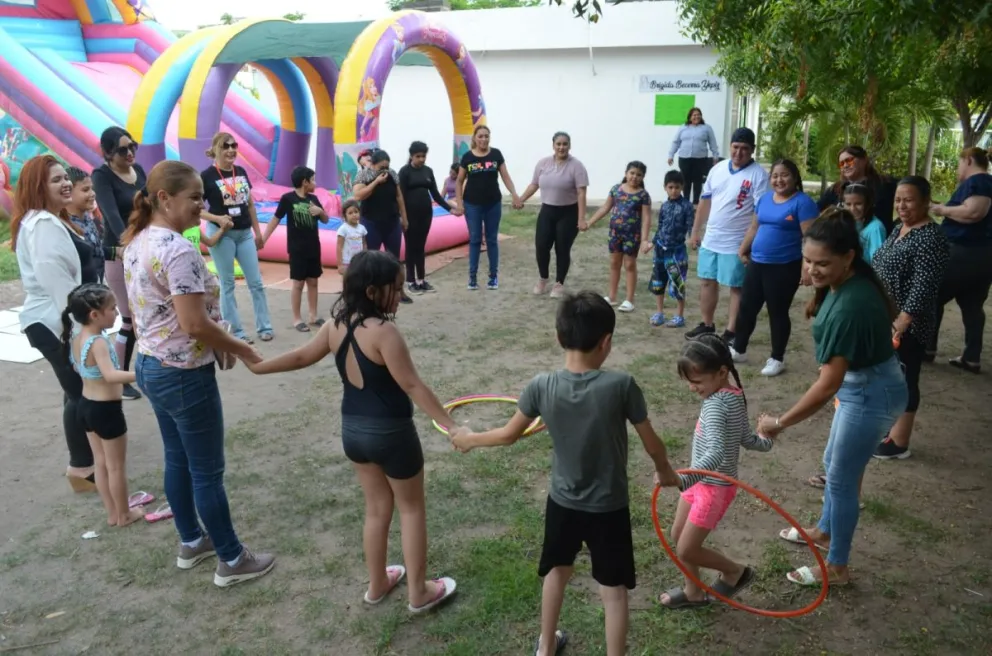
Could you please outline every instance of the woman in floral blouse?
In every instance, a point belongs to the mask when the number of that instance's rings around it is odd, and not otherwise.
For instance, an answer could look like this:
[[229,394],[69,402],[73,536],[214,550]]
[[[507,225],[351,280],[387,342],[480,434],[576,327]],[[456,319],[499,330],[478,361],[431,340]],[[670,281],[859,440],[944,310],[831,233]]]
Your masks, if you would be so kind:
[[910,456],[909,443],[920,401],[919,379],[927,343],[936,327],[938,293],[949,261],[949,245],[940,227],[930,218],[931,191],[929,181],[919,176],[909,176],[899,181],[895,194],[895,208],[898,218],[891,234],[875,254],[871,264],[898,306],[899,313],[893,323],[893,342],[904,368],[909,394],[908,406],[876,451],[875,457],[879,459],[902,459]]
[[123,236],[125,278],[137,336],[136,380],[150,401],[161,430],[165,454],[164,487],[181,541],[177,562],[179,569],[190,569],[212,555],[219,557],[213,583],[223,587],[262,576],[271,570],[275,561],[271,555],[253,553],[243,546],[234,531],[224,485],[224,437],[223,410],[216,378],[215,353],[231,354],[251,362],[261,362],[261,356],[251,345],[229,334],[221,324],[219,283],[195,247],[181,234],[199,223],[204,204],[203,185],[198,171],[179,161],[164,161],[155,166],[149,174],[146,187],[136,197],[137,210]]

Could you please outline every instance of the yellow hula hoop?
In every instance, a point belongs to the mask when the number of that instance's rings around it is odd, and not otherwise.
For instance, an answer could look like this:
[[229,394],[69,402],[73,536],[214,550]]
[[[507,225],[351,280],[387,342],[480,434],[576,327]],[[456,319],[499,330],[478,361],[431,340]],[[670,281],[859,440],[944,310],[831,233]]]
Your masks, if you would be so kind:
[[[446,403],[442,406],[449,412],[454,409],[468,404],[486,402],[499,402],[516,404],[518,400],[516,397],[487,394],[470,395],[457,398]],[[542,421],[540,417],[537,417],[524,432],[523,436],[531,436],[546,429],[546,425]],[[436,420],[432,420],[433,426],[440,432],[445,435],[449,435],[447,428],[439,424]]]

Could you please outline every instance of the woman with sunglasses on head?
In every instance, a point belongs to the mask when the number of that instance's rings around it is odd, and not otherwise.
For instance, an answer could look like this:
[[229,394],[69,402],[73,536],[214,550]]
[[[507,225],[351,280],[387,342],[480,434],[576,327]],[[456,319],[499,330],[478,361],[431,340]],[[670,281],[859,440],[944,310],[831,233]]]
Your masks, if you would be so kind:
[[255,330],[262,341],[271,341],[274,337],[264,288],[259,268],[258,251],[264,244],[251,191],[252,186],[245,169],[235,164],[238,154],[238,143],[232,135],[226,132],[218,132],[206,153],[213,161],[201,174],[207,210],[200,215],[208,221],[205,234],[210,239],[224,228],[228,230],[209,251],[217,269],[217,274],[221,281],[221,308],[223,319],[231,324],[232,334],[250,344],[254,343],[242,326],[236,301],[234,265],[236,259],[244,274],[251,296],[255,319]]
[[[146,185],[146,173],[134,159],[139,145],[126,130],[113,125],[102,133],[99,143],[106,163],[94,170],[91,177],[98,207],[103,220],[103,240],[109,256],[104,266],[104,276],[116,299],[122,323],[114,345],[118,361],[125,372],[129,368],[135,343],[135,336],[125,282],[123,264],[115,254],[133,209],[133,198]],[[141,398],[140,392],[130,384],[124,384],[122,399],[135,400]]]
[[883,223],[887,236],[892,230],[896,184],[896,180],[886,175],[880,174],[873,165],[866,150],[860,146],[851,144],[844,147],[838,157],[838,162],[841,178],[822,194],[818,202],[818,207],[821,212],[831,206],[844,207],[844,194],[847,186],[854,182],[868,187],[874,202],[875,216]]

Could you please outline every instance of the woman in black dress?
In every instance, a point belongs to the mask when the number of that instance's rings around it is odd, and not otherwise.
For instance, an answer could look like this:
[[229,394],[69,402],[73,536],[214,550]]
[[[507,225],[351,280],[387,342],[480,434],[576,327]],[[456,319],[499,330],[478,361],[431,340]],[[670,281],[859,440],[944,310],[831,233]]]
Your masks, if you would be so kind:
[[850,183],[859,183],[866,186],[871,190],[875,214],[885,226],[886,234],[891,233],[893,226],[893,207],[896,184],[895,180],[878,172],[869,158],[866,150],[859,145],[848,145],[841,150],[838,157],[838,165],[842,178],[824,192],[817,203],[821,212],[831,206],[843,207],[844,190]]
[[425,248],[433,217],[433,207],[432,200],[445,210],[454,215],[461,216],[461,210],[453,206],[440,193],[432,169],[425,164],[428,148],[426,144],[420,141],[414,141],[409,148],[410,160],[399,172],[399,186],[407,212],[408,226],[405,237],[406,249],[406,273],[409,293],[417,295],[437,291],[425,278]]
[[879,459],[902,459],[910,456],[909,443],[920,401],[919,380],[926,346],[936,326],[938,294],[949,261],[949,245],[941,229],[930,217],[931,191],[929,181],[919,176],[909,176],[899,181],[895,195],[895,209],[899,219],[890,236],[874,255],[872,266],[895,302],[899,312],[893,323],[893,342],[904,368],[909,394],[906,410],[891,429],[888,436],[877,448],[875,457]]

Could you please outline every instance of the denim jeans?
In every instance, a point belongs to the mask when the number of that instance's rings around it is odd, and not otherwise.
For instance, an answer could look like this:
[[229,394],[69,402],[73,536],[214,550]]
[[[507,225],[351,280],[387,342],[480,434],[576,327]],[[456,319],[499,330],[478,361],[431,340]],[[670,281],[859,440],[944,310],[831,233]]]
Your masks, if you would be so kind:
[[469,273],[470,279],[475,280],[478,272],[482,240],[484,234],[489,264],[489,276],[496,277],[499,267],[499,250],[498,239],[502,208],[501,201],[490,205],[475,205],[466,203],[464,207],[464,214],[469,232]]
[[854,533],[859,517],[859,481],[876,448],[905,409],[908,401],[908,393],[904,373],[896,356],[884,363],[856,371],[848,371],[837,395],[839,403],[832,422],[830,434],[824,453],[824,464],[827,480],[821,518],[818,525],[820,531],[830,536],[830,546],[827,561],[830,565],[847,566]]
[[214,363],[191,370],[165,366],[155,358],[139,354],[136,363],[137,383],[148,399],[157,418],[164,446],[165,471],[163,488],[174,515],[174,522],[182,542],[193,542],[203,535],[197,516],[201,518],[221,560],[232,561],[239,557],[242,547],[233,527],[223,479],[225,469],[223,412]]
[[[246,335],[239,316],[235,292],[234,263],[236,259],[242,270],[251,294],[255,320],[255,327],[258,334],[272,333],[272,327],[264,288],[260,273],[258,256],[252,229],[229,230],[220,240],[215,247],[208,249],[214,261],[221,284],[221,310],[223,318],[231,324],[233,334],[241,339]],[[212,236],[220,229],[212,223],[208,222],[206,232],[208,236]]]

